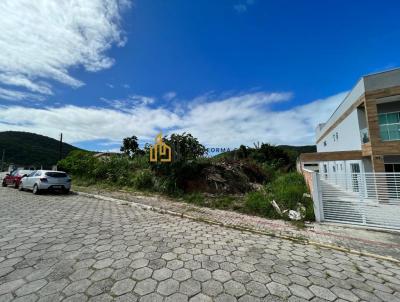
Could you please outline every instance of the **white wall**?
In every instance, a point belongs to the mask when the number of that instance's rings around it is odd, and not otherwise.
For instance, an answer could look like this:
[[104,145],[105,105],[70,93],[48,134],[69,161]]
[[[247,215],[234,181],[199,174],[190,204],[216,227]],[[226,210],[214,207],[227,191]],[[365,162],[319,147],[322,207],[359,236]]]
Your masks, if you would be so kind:
[[[352,174],[351,164],[359,164],[361,175],[365,172],[365,168],[362,160],[347,160],[343,161],[328,161],[319,163],[320,170],[319,171],[322,179],[328,179],[332,183],[340,186],[346,189],[352,189],[352,178],[350,177]],[[327,173],[324,172],[324,164],[327,168]]]
[[344,113],[356,102],[365,91],[364,84],[364,80],[365,79],[361,78],[350,92],[343,101],[333,113],[326,123],[321,127],[317,127],[316,132],[316,140],[317,140],[323,135],[326,130],[327,129],[333,125]]
[[[361,141],[357,110],[355,110],[348,116],[317,144],[317,152],[325,152],[342,151],[361,150]],[[338,139],[336,139],[336,132],[338,135]],[[326,146],[323,145],[326,140]]]

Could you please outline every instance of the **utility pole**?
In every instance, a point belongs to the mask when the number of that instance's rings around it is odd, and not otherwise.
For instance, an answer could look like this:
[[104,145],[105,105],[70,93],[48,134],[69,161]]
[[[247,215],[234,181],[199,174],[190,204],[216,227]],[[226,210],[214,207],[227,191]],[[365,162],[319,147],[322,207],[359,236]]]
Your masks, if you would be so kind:
[[59,147],[59,160],[63,159],[62,158],[62,147],[63,135],[61,132],[60,136]]
[[1,164],[1,168],[0,172],[4,171],[3,170],[4,161],[5,157],[5,149],[3,149],[2,157]]

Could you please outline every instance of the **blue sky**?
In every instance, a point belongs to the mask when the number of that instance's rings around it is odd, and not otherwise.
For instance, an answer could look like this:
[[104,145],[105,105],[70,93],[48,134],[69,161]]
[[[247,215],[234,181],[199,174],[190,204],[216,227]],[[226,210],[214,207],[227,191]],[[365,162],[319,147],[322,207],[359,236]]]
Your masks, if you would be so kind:
[[4,2],[0,4],[0,39],[0,131],[9,130],[31,131],[55,137],[62,131],[67,142],[92,150],[116,150],[124,136],[136,135],[144,142],[151,142],[156,133],[191,132],[209,147],[235,147],[241,144],[250,145],[256,141],[300,145],[313,143],[315,124],[325,121],[361,75],[398,67],[400,50],[400,26],[398,21],[399,1],[271,1],[251,0],[233,1],[135,0],[103,0],[81,1],[79,6],[73,1],[45,1],[35,4],[22,0]]

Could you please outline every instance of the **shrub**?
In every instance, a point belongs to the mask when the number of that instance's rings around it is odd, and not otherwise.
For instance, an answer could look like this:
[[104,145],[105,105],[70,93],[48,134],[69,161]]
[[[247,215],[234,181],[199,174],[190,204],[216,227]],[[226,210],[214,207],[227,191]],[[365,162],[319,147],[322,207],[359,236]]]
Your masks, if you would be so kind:
[[279,176],[265,187],[265,190],[247,193],[245,200],[245,206],[244,210],[248,213],[262,216],[270,218],[281,218],[270,202],[274,199],[282,211],[289,210],[297,210],[299,204],[305,207],[306,211],[304,220],[314,220],[313,204],[311,198],[307,197],[304,197],[304,193],[308,192],[303,176],[296,172],[290,172],[292,173],[283,174]]
[[247,194],[245,200],[245,206],[244,210],[246,213],[265,217],[272,218],[279,218],[281,217],[275,210],[271,204],[264,191],[255,191]]
[[212,206],[213,208],[222,209],[231,209],[235,204],[236,198],[232,196],[220,196],[213,200]]
[[298,203],[302,202],[304,193],[307,193],[308,190],[302,175],[296,172],[290,172],[292,173],[283,174],[279,176],[273,181],[266,186],[267,194],[270,201],[275,200],[282,210],[287,209],[296,209]]
[[145,169],[149,169],[151,166],[149,162],[149,155],[140,155],[142,156],[137,156],[133,157],[130,161],[132,168],[136,170]]
[[180,195],[184,192],[178,188],[176,184],[176,180],[170,177],[166,177],[158,176],[159,177],[155,177],[154,186],[155,191],[169,195]]
[[153,188],[154,185],[153,176],[152,172],[148,170],[141,170],[136,172],[133,178],[133,183],[134,187],[140,190],[145,190]]
[[91,172],[94,178],[98,180],[105,180],[110,183],[115,184],[125,185],[129,185],[130,179],[130,175],[132,172],[131,164],[129,158],[124,156],[119,156],[115,155],[117,156],[113,156],[99,160],[98,161],[94,168]]
[[174,161],[183,161],[190,160],[198,158],[202,156],[206,153],[206,149],[204,145],[203,145],[194,137],[189,133],[185,133],[179,134],[171,134],[169,138],[164,137],[164,141],[171,147],[173,151]]
[[84,151],[79,150],[75,150],[70,152],[68,156],[58,162],[58,167],[63,170],[74,175],[79,175],[86,176],[90,175],[90,173],[94,168],[99,161],[95,158],[94,158],[92,153]]
[[194,204],[200,206],[204,206],[205,204],[205,199],[203,195],[204,194],[199,193],[195,192],[197,193],[193,193],[184,195],[184,199],[187,203]]
[[308,193],[308,189],[304,180],[304,177],[300,173],[294,172],[290,172],[292,173],[283,174],[275,179],[274,181],[267,185],[267,189],[268,195],[270,200],[274,199],[282,210],[288,209],[297,210],[299,202],[306,210],[305,216],[305,220],[311,221],[315,219],[312,199],[309,197],[305,197],[304,194]]
[[277,178],[281,173],[280,170],[275,168],[275,167],[268,163],[262,163],[261,166],[261,168],[263,172],[266,176],[266,178],[269,182],[270,181]]

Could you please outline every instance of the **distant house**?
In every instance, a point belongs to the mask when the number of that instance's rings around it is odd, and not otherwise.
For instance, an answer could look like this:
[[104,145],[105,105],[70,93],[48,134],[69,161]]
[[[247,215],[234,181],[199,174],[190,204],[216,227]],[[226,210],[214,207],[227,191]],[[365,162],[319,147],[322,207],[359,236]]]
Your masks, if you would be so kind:
[[110,158],[112,156],[121,155],[121,153],[113,152],[99,152],[101,153],[97,153],[92,156],[96,158],[103,159]]
[[400,172],[400,69],[363,76],[331,116],[326,123],[318,125],[316,132],[317,153],[303,153],[300,157],[301,168],[312,166],[317,167],[320,173],[333,176],[337,173],[393,172]]

